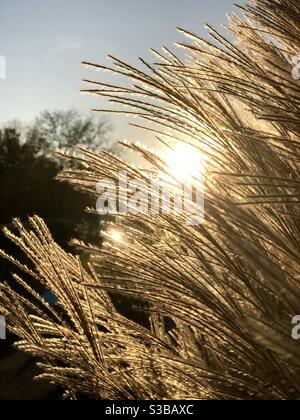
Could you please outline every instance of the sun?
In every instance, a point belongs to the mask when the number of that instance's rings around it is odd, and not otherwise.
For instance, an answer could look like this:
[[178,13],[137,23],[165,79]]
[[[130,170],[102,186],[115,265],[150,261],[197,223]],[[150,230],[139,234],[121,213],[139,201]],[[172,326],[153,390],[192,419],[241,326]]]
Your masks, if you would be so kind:
[[203,173],[204,169],[204,155],[199,152],[196,148],[188,144],[184,143],[177,144],[173,149],[165,154],[164,159],[168,167],[170,175],[174,176],[177,179],[183,181],[189,181],[199,176]]

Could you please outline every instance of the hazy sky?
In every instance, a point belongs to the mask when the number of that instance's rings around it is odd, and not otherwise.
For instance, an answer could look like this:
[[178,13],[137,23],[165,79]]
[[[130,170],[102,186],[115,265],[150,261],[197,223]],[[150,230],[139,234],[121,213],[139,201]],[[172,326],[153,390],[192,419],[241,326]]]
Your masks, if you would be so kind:
[[[5,56],[7,61],[7,81],[0,80],[0,122],[15,119],[30,121],[43,109],[63,109],[75,107],[85,111],[98,105],[97,99],[80,95],[81,80],[84,76],[100,78],[100,74],[83,68],[80,63],[84,59],[104,63],[109,52],[136,65],[138,56],[148,57],[149,47],[159,48],[163,44],[171,46],[173,41],[181,38],[176,32],[176,26],[181,26],[204,35],[203,23],[209,22],[218,27],[226,19],[224,14],[233,10],[233,0],[47,0],[0,0],[0,54]],[[123,120],[111,120],[116,127],[115,136],[121,136],[129,133]]]

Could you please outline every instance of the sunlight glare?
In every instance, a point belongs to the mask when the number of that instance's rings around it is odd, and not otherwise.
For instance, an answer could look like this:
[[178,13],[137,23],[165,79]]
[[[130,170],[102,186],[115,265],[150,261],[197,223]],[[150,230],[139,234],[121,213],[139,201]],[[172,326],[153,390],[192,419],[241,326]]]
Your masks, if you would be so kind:
[[165,162],[167,163],[171,175],[180,180],[187,181],[197,177],[203,173],[204,167],[204,157],[197,149],[190,145],[185,143],[179,143],[175,148],[165,154]]
[[110,238],[115,242],[121,243],[123,239],[123,235],[122,234],[119,230],[114,228],[115,229],[111,229],[109,233]]

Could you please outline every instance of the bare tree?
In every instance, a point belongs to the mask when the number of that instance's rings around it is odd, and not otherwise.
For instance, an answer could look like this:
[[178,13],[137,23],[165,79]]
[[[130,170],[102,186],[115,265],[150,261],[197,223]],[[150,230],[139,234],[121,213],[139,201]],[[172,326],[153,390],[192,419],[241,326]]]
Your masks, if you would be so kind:
[[80,145],[82,145],[90,149],[95,149],[106,144],[107,140],[106,135],[112,129],[108,123],[103,117],[95,117],[83,114],[74,109],[66,111],[44,111],[36,120],[33,127],[34,131],[38,132],[41,137],[45,139],[46,145],[51,148],[55,147],[62,148],[68,148]]

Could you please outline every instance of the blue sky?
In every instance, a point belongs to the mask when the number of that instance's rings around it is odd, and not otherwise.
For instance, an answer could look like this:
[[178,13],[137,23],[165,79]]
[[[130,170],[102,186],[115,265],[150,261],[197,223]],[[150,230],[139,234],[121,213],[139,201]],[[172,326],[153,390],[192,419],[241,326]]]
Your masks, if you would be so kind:
[[[203,35],[205,31],[203,26],[207,21],[218,27],[226,19],[224,14],[233,10],[233,0],[67,0],[0,0],[0,54],[5,56],[7,61],[7,81],[0,80],[0,123],[18,118],[24,122],[29,122],[44,109],[66,109],[74,107],[86,112],[92,107],[98,106],[97,99],[79,95],[82,77],[100,77],[98,73],[84,69],[80,63],[83,59],[106,63],[106,56],[110,53],[136,65],[138,56],[149,58],[149,47],[159,48],[163,45],[172,46],[173,41],[180,39],[175,27],[181,26]],[[129,132],[125,121],[118,118],[111,121],[115,127],[115,137],[125,137]]]

